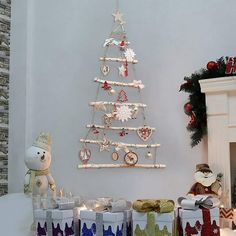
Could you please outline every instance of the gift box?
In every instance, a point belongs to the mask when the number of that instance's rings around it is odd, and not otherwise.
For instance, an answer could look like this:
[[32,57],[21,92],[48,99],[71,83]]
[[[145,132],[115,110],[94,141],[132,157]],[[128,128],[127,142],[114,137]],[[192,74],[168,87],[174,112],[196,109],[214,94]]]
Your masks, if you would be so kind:
[[154,212],[142,213],[134,211],[133,212],[132,216],[133,222],[133,236],[148,236],[146,235],[159,236],[163,235],[170,236],[174,236],[175,228],[175,215],[173,211],[169,213],[158,213]]
[[221,207],[220,210],[220,227],[223,228],[230,228],[235,229],[235,219],[236,217],[234,213],[234,208],[225,208]]
[[115,235],[124,236],[131,236],[132,234],[132,224],[131,222],[132,214],[131,210],[127,210],[123,212],[118,212],[114,213],[108,212],[98,212],[92,211],[84,210],[80,212],[81,228],[81,236],[111,236]]
[[219,208],[215,208],[209,209],[204,208],[196,210],[185,210],[181,208],[178,208],[178,232],[179,236],[185,235],[188,236],[194,235],[215,236],[220,236],[219,219]]
[[[37,236],[45,236],[43,235],[52,236],[59,236],[57,235],[64,236],[75,236],[79,235],[74,229],[74,212],[73,210],[66,210],[52,209],[48,210],[38,209],[34,211],[34,216],[36,224],[37,230]],[[75,219],[77,222],[78,220],[79,219]]]

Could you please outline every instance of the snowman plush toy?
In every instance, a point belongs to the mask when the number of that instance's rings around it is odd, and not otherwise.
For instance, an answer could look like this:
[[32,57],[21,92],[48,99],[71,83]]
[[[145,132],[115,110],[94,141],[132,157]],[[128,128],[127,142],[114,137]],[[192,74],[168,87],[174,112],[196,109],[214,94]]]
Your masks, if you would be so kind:
[[54,180],[49,170],[51,162],[51,147],[52,141],[51,136],[47,133],[41,133],[36,139],[32,146],[27,149],[25,159],[25,164],[29,170],[27,172],[25,176],[24,191],[27,194],[32,195],[33,210],[40,208],[47,209],[48,205],[48,200],[47,202],[48,194],[48,190],[50,187],[51,191],[51,202],[55,201],[56,193],[56,185]]

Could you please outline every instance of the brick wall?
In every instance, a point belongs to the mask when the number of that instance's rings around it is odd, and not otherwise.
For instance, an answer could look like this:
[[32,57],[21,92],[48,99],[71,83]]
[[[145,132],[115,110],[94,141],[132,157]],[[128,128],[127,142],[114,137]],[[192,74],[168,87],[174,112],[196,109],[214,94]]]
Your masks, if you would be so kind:
[[10,28],[11,6],[11,0],[0,0],[0,196],[6,194],[8,190],[8,110],[9,88],[9,67],[10,45]]

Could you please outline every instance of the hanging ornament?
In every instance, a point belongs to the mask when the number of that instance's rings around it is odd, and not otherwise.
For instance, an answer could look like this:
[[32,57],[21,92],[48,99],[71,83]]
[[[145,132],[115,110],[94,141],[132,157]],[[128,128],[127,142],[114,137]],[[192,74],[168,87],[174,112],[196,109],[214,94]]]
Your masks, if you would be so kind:
[[109,73],[110,69],[108,65],[102,65],[101,67],[101,71],[104,76],[107,76]]
[[191,103],[190,102],[186,102],[188,103],[185,103],[184,107],[184,111],[186,115],[191,115],[192,111],[191,111],[193,107]]
[[128,134],[123,128],[121,132],[119,132],[120,137],[123,137]]
[[123,90],[122,90],[118,93],[117,102],[121,102],[121,103],[129,101],[128,100],[127,95],[125,91]]
[[91,157],[91,150],[86,146],[85,146],[80,150],[79,155],[80,159],[83,164],[87,164],[89,160]]
[[109,95],[113,95],[117,92],[112,88],[110,88],[108,92]]
[[98,135],[99,133],[99,132],[94,125],[93,127],[92,125],[92,132],[94,135]]
[[226,65],[225,74],[235,74],[236,72],[236,57],[227,57],[226,60]]
[[127,121],[133,117],[131,117],[132,115],[132,109],[128,107],[130,106],[125,105],[120,105],[122,106],[117,106],[116,111],[113,113],[117,116],[115,117],[122,122]]
[[105,81],[102,86],[102,87],[104,90],[108,90],[112,87],[107,83],[109,82]]
[[141,80],[133,80],[133,86],[140,89],[143,89],[145,86],[142,82]]
[[210,70],[216,69],[218,66],[217,62],[213,61],[209,61],[207,64],[207,69]]
[[116,13],[112,14],[113,18],[114,16],[114,21],[117,22],[117,20],[120,24],[124,24],[125,23],[123,19],[123,14],[117,10]]
[[124,50],[127,43],[125,42],[127,41],[122,40],[119,44],[120,50]]
[[123,77],[127,77],[128,75],[128,64],[126,61],[126,63],[121,65],[118,69],[119,71],[119,75]]
[[129,48],[128,47],[124,53],[125,57],[127,61],[133,61],[134,58],[136,54],[135,54],[133,49]]
[[113,161],[117,161],[119,159],[119,155],[118,152],[114,151],[111,156]]
[[147,158],[145,159],[150,159],[148,160],[153,159],[153,156],[151,152],[149,151],[148,151],[145,157]]
[[195,112],[192,112],[191,116],[191,120],[189,122],[187,127],[190,128],[195,125],[196,125],[197,121],[197,118]]
[[108,38],[110,39],[106,39],[104,43],[103,47],[115,45],[119,45],[119,41],[118,43],[114,38]]
[[134,106],[132,115],[132,119],[136,119],[138,115],[139,109],[137,106]]
[[100,144],[100,150],[99,148],[100,152],[105,151],[110,151],[111,143],[111,141],[105,138],[103,138],[103,140]]
[[129,151],[131,152],[127,152],[124,157],[124,160],[127,165],[131,166],[135,165],[138,161],[138,156],[135,152]]
[[122,40],[119,45],[120,47],[124,47],[126,44],[127,43],[123,40]]
[[104,122],[106,126],[110,126],[111,125],[114,118],[114,117],[113,113],[108,113],[106,114],[105,114],[103,118],[104,118]]
[[138,128],[137,133],[140,138],[144,141],[146,141],[151,137],[152,133],[152,129],[150,127],[146,126]]

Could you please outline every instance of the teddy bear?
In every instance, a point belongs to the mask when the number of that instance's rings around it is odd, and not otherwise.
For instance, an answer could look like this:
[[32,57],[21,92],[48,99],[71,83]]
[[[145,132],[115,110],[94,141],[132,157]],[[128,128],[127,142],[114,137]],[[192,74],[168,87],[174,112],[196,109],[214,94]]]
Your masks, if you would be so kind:
[[222,193],[221,182],[221,174],[215,175],[210,168],[209,165],[204,163],[205,164],[200,164],[196,165],[196,171],[194,175],[194,176],[196,183],[194,184],[193,185],[188,193],[189,196],[202,195],[211,195],[211,196],[219,198],[220,197]]
[[49,170],[51,162],[51,148],[52,140],[50,134],[41,132],[33,143],[33,145],[26,150],[25,163],[28,170],[25,176],[24,187],[24,192],[29,195],[32,195],[33,211],[38,208],[46,209],[48,206],[48,190],[50,187],[51,191],[51,204],[56,197],[56,185],[54,180]]

